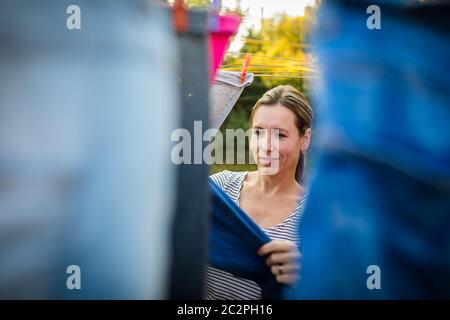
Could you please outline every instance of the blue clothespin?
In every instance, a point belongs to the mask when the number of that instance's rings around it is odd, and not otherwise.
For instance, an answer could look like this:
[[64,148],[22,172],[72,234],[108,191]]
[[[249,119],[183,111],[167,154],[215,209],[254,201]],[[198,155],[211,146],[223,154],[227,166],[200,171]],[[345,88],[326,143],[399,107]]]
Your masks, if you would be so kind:
[[221,0],[213,0],[210,6],[209,26],[209,30],[212,31],[217,31],[219,27],[219,14],[221,7]]

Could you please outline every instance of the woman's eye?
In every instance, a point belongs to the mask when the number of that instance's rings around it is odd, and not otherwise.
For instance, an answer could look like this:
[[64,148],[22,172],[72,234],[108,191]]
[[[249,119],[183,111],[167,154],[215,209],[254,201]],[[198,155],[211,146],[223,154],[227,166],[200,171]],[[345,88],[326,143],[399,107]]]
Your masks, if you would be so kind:
[[285,138],[286,136],[287,135],[281,134],[279,134],[279,138]]
[[260,132],[257,130],[255,130],[254,133],[257,137],[258,136],[260,135]]

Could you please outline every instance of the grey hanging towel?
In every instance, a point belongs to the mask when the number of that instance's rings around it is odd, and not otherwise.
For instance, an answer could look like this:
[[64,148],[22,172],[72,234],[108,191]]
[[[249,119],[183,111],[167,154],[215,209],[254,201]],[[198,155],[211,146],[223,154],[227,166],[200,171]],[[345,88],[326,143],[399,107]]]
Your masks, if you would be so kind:
[[241,74],[240,72],[218,71],[214,82],[210,89],[210,127],[212,128],[219,129],[242,93],[245,87],[251,85],[254,79],[253,74],[249,73],[246,76],[243,83],[240,83]]

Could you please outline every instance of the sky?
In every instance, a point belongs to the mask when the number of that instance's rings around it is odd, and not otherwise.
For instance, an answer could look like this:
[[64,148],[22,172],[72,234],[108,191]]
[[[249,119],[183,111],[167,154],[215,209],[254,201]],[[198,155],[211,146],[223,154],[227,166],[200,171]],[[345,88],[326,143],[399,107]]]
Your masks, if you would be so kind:
[[[250,9],[250,15],[261,16],[261,7],[264,7],[264,17],[270,17],[277,13],[282,12],[286,12],[292,15],[303,15],[304,10],[305,6],[315,3],[313,0],[241,0],[241,6],[244,10],[248,8]],[[222,6],[230,7],[235,9],[237,1],[235,0],[222,0]]]

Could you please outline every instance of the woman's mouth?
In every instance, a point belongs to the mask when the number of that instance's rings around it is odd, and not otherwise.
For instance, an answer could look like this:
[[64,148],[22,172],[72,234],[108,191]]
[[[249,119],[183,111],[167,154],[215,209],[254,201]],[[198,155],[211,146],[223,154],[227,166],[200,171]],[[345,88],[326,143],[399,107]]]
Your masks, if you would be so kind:
[[259,159],[259,163],[263,166],[270,166],[272,162],[277,160],[279,159],[267,157],[260,157]]

